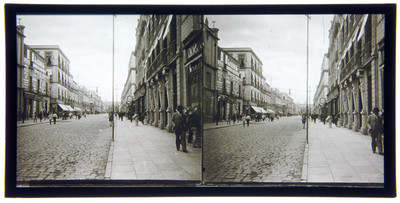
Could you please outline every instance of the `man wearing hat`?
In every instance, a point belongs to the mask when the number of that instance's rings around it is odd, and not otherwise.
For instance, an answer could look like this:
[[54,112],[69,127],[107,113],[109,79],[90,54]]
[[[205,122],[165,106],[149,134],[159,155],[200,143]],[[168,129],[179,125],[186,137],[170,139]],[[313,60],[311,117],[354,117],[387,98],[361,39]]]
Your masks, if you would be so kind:
[[176,138],[176,148],[178,152],[180,149],[180,145],[182,145],[182,148],[183,152],[187,152],[186,145],[186,141],[185,136],[187,123],[186,125],[186,118],[183,112],[183,108],[180,104],[177,108],[176,112],[173,114],[172,119],[172,125],[175,132]]
[[378,147],[378,150],[379,154],[383,155],[382,139],[383,129],[383,120],[381,116],[379,116],[379,108],[375,107],[370,115],[368,116],[367,125],[369,129],[370,135],[371,133],[372,143],[372,150],[374,154],[376,151],[376,147]]

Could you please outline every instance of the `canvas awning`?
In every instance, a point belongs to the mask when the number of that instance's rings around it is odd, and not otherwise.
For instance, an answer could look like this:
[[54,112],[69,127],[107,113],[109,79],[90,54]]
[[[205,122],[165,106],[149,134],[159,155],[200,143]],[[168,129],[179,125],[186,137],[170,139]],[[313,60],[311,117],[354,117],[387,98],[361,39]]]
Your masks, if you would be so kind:
[[363,22],[360,29],[360,33],[358,34],[357,41],[359,41],[364,34],[365,30],[365,26],[367,22],[368,16],[370,15],[366,14],[368,15],[364,15],[362,20]]
[[69,110],[65,105],[59,104],[58,104],[63,111],[69,111]]
[[68,111],[73,111],[71,112],[75,111],[71,106],[67,105],[65,105],[68,109]]
[[267,109],[267,113],[275,113],[273,110],[269,109]]
[[82,112],[82,110],[78,107],[74,107],[74,110],[77,111]]
[[262,113],[262,112],[259,108],[255,106],[251,106],[253,110],[257,113]]
[[268,112],[264,109],[265,108],[260,107],[259,108],[262,112],[264,114]]

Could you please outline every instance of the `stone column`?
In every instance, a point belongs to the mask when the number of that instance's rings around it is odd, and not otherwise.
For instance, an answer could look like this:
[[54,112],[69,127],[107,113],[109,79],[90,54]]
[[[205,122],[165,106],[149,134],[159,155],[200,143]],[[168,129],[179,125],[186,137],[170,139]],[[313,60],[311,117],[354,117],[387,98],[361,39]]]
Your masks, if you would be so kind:
[[347,127],[348,122],[348,118],[347,114],[348,110],[347,99],[347,83],[345,82],[342,86],[341,92],[342,98],[341,104],[342,110],[341,110],[343,123],[342,125],[343,127]]
[[173,80],[169,78],[173,76],[173,74],[171,70],[169,74],[165,76],[165,87],[166,95],[168,103],[168,106],[165,111],[166,111],[167,117],[168,122],[166,127],[168,132],[173,132],[172,125],[171,126],[171,121],[173,110],[173,101],[172,94],[173,96],[172,87],[172,82],[169,82]]
[[149,111],[148,115],[149,119],[149,124],[152,125],[153,125],[154,119],[154,89],[153,91],[154,87],[153,84],[154,86],[154,84],[152,80],[150,81],[149,92],[149,104],[148,102]]
[[160,102],[161,102],[159,114],[160,116],[160,128],[163,129],[164,129],[166,121],[165,122],[166,111],[165,113],[166,108],[165,99],[165,86],[164,77],[162,77],[159,81],[158,86],[159,84],[159,94]]
[[153,124],[156,127],[158,127],[159,121],[159,96],[158,92],[159,87],[157,87],[158,82],[156,80],[154,83],[153,96],[154,102],[152,103],[154,103]]
[[353,128],[356,132],[357,131],[360,129],[359,109],[360,111],[359,100],[359,83],[358,79],[354,79],[356,80],[353,80],[353,93],[354,111],[353,109],[354,123]]
[[362,128],[362,134],[367,135],[368,135],[367,120],[368,113],[367,94],[367,87],[366,83],[367,79],[367,74],[365,74],[359,77],[359,81],[360,85],[359,86],[361,94],[361,98],[362,108],[360,113],[361,115],[362,125],[361,130]]
[[348,126],[345,127],[348,127],[350,129],[352,129],[353,120],[353,116],[352,114],[353,110],[352,105],[352,93],[351,82],[350,82],[346,89],[347,91],[347,104],[348,108],[347,110],[348,122]]

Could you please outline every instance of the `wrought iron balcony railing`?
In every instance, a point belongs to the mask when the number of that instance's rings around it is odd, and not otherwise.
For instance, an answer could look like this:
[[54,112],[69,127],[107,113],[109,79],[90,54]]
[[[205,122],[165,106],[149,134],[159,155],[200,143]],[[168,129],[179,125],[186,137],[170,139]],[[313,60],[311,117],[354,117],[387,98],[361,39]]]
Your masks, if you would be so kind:
[[361,51],[357,50],[355,53],[347,63],[342,69],[340,73],[340,77],[342,81],[347,78],[349,74],[350,74],[356,69],[360,66],[360,57]]

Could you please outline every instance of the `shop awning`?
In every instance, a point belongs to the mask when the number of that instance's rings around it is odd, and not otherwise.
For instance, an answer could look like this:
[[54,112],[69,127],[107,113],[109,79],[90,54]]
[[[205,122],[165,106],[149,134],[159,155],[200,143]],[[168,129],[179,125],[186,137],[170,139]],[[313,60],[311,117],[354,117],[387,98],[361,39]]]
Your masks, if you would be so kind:
[[59,104],[58,104],[63,111],[69,111],[69,110],[65,105]]
[[269,109],[267,109],[267,113],[275,113],[273,110]]
[[68,111],[75,111],[71,106],[67,105],[65,105],[68,109]]
[[251,106],[253,110],[257,113],[262,113],[262,112],[259,108],[255,106]]
[[82,112],[82,110],[78,107],[74,107],[74,110],[77,111]]
[[259,108],[262,112],[264,114],[268,112],[264,109],[265,108],[260,107]]

